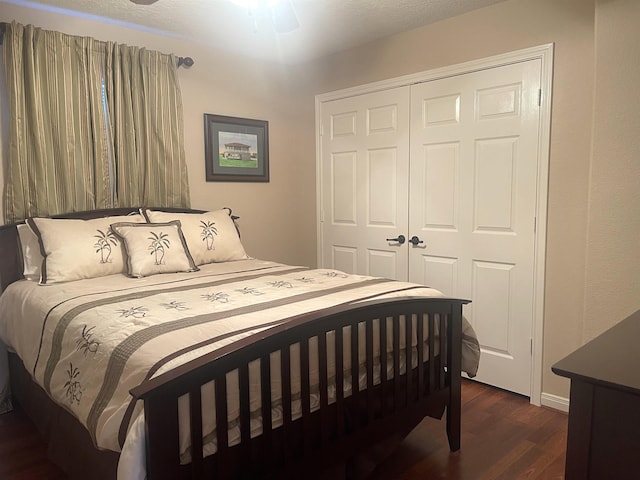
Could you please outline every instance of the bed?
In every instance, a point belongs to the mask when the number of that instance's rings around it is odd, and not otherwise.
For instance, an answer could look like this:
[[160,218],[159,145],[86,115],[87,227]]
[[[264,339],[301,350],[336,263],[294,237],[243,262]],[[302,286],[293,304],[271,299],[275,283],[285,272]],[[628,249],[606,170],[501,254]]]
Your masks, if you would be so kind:
[[[165,210],[133,208],[74,213],[50,219],[28,220],[29,226],[0,226],[0,339],[9,346],[12,389],[15,401],[27,412],[48,439],[50,455],[74,478],[136,479],[219,478],[303,478],[314,472],[327,478],[355,478],[366,475],[391,447],[427,416],[441,418],[446,410],[446,428],[452,452],[460,448],[460,371],[476,373],[479,351],[473,331],[461,314],[466,300],[447,298],[425,286],[322,269],[309,269],[250,258],[244,252],[230,211]],[[84,235],[92,240],[86,249],[73,242]],[[35,233],[37,245],[24,240],[28,232]],[[84,265],[91,256],[96,264]]]

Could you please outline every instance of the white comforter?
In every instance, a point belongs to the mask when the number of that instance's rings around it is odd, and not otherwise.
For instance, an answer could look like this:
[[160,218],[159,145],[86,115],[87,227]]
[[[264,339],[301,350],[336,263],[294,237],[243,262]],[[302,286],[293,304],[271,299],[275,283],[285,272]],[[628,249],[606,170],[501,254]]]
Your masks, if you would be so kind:
[[[313,270],[257,260],[244,260],[203,266],[200,272],[158,275],[141,279],[132,279],[119,275],[46,286],[27,281],[13,283],[0,298],[0,338],[21,357],[26,368],[52,399],[72,413],[88,430],[98,448],[121,451],[120,477],[128,479],[144,478],[144,429],[140,406],[133,402],[129,390],[148,378],[244,337],[278,324],[294,315],[338,304],[385,296],[442,296],[438,291],[418,285],[327,270]],[[473,376],[476,372],[479,351],[471,327],[464,322],[463,369]],[[194,348],[203,339],[210,339],[207,343]],[[188,445],[181,445],[183,453],[188,450]]]

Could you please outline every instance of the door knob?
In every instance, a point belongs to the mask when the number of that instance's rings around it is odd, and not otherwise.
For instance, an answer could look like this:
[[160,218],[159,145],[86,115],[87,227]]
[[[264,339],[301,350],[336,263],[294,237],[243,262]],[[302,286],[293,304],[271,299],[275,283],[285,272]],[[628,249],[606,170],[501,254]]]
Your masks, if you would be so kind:
[[386,241],[392,242],[396,242],[401,245],[404,244],[406,239],[404,235],[400,235],[395,238],[387,238]]
[[414,235],[409,240],[409,242],[416,246],[419,244],[423,244],[425,242],[418,237]]

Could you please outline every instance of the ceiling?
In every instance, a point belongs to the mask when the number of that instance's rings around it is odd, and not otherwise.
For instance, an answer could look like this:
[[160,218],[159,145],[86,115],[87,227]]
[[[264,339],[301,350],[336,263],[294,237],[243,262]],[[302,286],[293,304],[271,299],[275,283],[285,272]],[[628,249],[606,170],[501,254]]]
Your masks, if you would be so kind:
[[45,10],[86,17],[209,45],[240,55],[285,63],[299,63],[369,42],[387,36],[500,2],[505,0],[291,0],[300,24],[300,28],[288,33],[276,33],[268,15],[259,11],[250,16],[248,10],[225,0],[159,0],[151,5],[137,5],[127,0],[0,0],[0,4],[9,3]]

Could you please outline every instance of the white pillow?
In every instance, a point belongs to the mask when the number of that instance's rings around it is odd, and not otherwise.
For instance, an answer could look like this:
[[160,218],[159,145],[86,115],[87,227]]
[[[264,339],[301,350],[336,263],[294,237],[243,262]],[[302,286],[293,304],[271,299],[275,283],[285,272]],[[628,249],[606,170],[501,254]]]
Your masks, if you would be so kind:
[[47,284],[124,273],[125,269],[124,258],[120,241],[113,233],[110,228],[111,224],[120,221],[142,223],[146,220],[139,214],[124,216],[113,216],[88,220],[72,219],[30,218],[25,220],[33,232],[38,238],[41,253],[44,258],[41,269],[40,284]]
[[149,224],[130,223],[126,222],[112,224],[111,228],[115,235],[121,239],[125,249],[127,274],[133,277],[142,277],[162,273],[189,272],[198,270],[190,254],[180,226],[179,220],[165,223]]
[[44,259],[41,253],[39,241],[37,235],[34,234],[27,224],[18,224],[17,228],[20,244],[23,266],[23,275],[26,280],[39,281],[40,279],[42,263]]
[[244,249],[239,237],[235,224],[230,216],[229,208],[203,213],[172,213],[149,210],[143,211],[149,222],[154,223],[165,222],[173,220],[179,220],[189,249],[196,265],[245,259],[249,258]]

